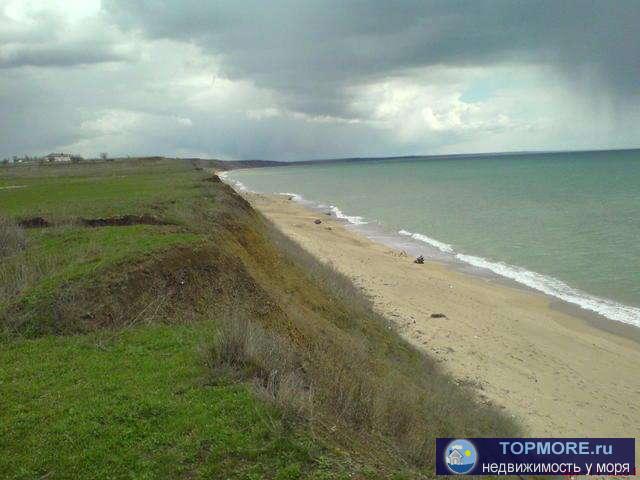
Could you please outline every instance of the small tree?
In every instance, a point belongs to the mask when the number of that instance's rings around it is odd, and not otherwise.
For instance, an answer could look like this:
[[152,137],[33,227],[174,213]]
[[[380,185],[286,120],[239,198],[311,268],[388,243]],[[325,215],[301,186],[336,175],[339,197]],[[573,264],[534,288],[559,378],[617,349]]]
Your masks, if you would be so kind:
[[105,160],[105,161],[108,160],[108,154],[106,152],[102,152],[101,154],[100,152],[100,159]]

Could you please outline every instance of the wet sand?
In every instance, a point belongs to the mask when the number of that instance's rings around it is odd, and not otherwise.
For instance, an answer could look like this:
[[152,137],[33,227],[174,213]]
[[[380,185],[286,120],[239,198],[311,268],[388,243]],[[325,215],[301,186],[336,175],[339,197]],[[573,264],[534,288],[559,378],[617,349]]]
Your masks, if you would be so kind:
[[[426,261],[424,265],[413,264],[413,258],[382,244],[370,240],[339,220],[308,209],[284,196],[242,193],[246,198],[285,233],[323,261],[328,262],[348,276],[372,298],[376,307],[397,324],[399,331],[412,343],[432,355],[457,379],[474,387],[477,393],[503,408],[522,423],[530,436],[640,437],[640,356],[639,329],[585,314],[578,315],[576,309],[529,290],[464,273],[439,263]],[[447,318],[432,318],[431,314],[444,314]]]

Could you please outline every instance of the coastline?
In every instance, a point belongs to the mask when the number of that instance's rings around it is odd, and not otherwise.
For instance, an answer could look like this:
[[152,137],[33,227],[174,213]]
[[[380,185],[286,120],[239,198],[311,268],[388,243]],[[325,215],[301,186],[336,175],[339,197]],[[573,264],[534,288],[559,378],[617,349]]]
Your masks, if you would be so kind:
[[[413,344],[428,352],[461,382],[472,386],[481,397],[504,408],[524,425],[529,435],[548,436],[639,436],[640,412],[634,400],[640,393],[640,379],[634,366],[640,364],[640,329],[582,312],[575,307],[523,286],[472,275],[439,261],[427,259],[424,265],[414,265],[411,256],[400,256],[399,250],[373,240],[347,226],[334,215],[329,217],[280,195],[266,195],[240,191],[244,196],[283,231],[312,253],[351,278],[371,296],[377,308],[395,322],[401,334]],[[443,313],[448,318],[430,318],[433,313]],[[615,382],[616,378],[625,378],[625,383]]]
[[[459,271],[531,291],[545,295],[560,308],[568,308],[577,315],[588,320],[601,319],[634,326],[629,332],[640,330],[640,306],[633,303],[624,303],[618,299],[587,292],[548,273],[542,274],[531,269],[462,251],[440,239],[435,239],[422,233],[415,233],[405,230],[406,227],[401,224],[390,230],[388,225],[381,224],[375,218],[376,213],[368,212],[375,217],[362,217],[350,212],[348,214],[327,200],[322,204],[317,200],[310,200],[297,193],[289,193],[285,186],[283,191],[262,189],[258,192],[248,189],[235,175],[227,180],[238,191],[250,193],[270,193],[288,196],[304,206],[320,214],[330,211],[338,218],[345,221],[347,225],[375,242],[382,243],[392,248],[404,250],[411,255],[422,255],[427,259],[439,261]],[[221,172],[221,178],[226,178],[229,172]]]

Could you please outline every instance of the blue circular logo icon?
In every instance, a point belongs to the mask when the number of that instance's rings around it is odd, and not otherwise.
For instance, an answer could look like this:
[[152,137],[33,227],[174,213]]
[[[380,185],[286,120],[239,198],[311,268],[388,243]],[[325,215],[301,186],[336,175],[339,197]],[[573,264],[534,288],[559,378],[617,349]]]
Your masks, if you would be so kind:
[[444,461],[449,471],[455,474],[467,474],[473,469],[477,462],[478,458],[477,452],[475,447],[470,441],[463,439],[451,441],[447,446],[444,453]]

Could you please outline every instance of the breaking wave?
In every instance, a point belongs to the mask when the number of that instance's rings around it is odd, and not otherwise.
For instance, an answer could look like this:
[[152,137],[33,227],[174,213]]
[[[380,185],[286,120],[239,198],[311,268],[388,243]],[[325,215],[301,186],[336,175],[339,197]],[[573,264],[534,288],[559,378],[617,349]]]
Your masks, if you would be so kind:
[[344,214],[338,207],[331,205],[329,208],[332,212],[337,218],[343,219],[350,223],[354,225],[363,225],[369,223],[360,216],[352,216]]
[[414,239],[428,244],[435,247],[442,252],[447,253],[453,253],[453,249],[451,245],[438,241],[427,236],[422,234],[417,233],[413,233],[405,230],[400,230],[397,232],[401,235],[408,236]]
[[640,327],[640,308],[629,306],[610,300],[590,295],[568,285],[560,280],[519,267],[500,262],[494,262],[481,257],[460,253],[456,253],[451,245],[439,241],[422,234],[414,233],[401,229],[398,233],[430,245],[445,253],[452,255],[455,259],[478,268],[484,269],[551,296],[604,316],[610,319]]
[[499,275],[513,280],[534,289],[585,309],[602,315],[610,319],[640,327],[640,308],[629,306],[610,300],[590,295],[576,289],[557,279],[518,267],[499,262],[493,262],[480,257],[458,253],[454,256],[459,260],[479,268],[487,269]]

